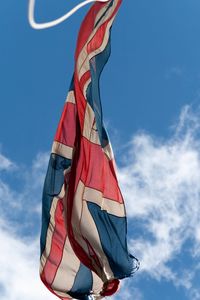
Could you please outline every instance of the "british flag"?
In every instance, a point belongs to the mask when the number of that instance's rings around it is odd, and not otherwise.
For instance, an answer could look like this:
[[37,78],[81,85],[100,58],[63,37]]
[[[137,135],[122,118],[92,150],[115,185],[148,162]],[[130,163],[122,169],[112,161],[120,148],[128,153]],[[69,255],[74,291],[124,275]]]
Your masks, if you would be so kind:
[[75,70],[53,144],[43,191],[42,214],[40,277],[49,290],[61,299],[100,299],[105,296],[111,295],[117,291],[120,279],[131,276],[138,267],[138,260],[127,251],[127,223],[124,202],[118,183],[113,152],[103,121],[99,87],[100,75],[110,55],[110,33],[113,22],[121,4],[121,0],[111,0],[105,3],[96,3],[91,7],[82,24],[78,38],[75,56]]

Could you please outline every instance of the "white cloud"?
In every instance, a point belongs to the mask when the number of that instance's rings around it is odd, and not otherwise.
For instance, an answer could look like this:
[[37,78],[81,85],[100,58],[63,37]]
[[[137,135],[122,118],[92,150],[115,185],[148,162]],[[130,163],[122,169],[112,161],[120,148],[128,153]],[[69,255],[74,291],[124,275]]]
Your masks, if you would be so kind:
[[13,233],[11,229],[7,230],[0,226],[0,239],[1,243],[0,252],[0,263],[1,267],[0,278],[0,290],[1,300],[23,300],[27,299],[34,300],[42,300],[46,299],[51,300],[55,300],[55,296],[51,295],[41,282],[39,278],[39,257],[38,248],[39,250],[38,240],[21,239]]
[[[7,165],[7,169],[4,169],[4,177],[0,175],[0,217],[11,222],[18,232],[29,235],[34,235],[38,231],[39,227],[39,221],[36,222],[36,217],[40,222],[40,213],[42,192],[42,188],[44,177],[46,172],[49,155],[48,153],[39,153],[36,157],[31,166],[28,168],[22,165],[18,165],[13,163],[8,159],[0,153],[0,166],[3,162],[8,161]],[[5,178],[5,175],[8,175],[13,178],[11,182]],[[14,168],[11,166],[15,166]]]
[[12,161],[11,161],[7,158],[1,154],[0,155],[0,171],[5,170],[10,170],[12,166],[13,168],[14,166],[14,165]]
[[[38,202],[47,165],[47,154],[39,154],[34,161],[32,166],[27,173],[27,176],[23,177],[24,172],[24,168],[18,166],[15,176],[21,176],[23,189],[19,192],[12,186],[8,184],[0,176],[0,262],[1,269],[0,274],[0,292],[1,300],[23,300],[28,299],[33,300],[56,299],[43,285],[39,278],[39,240],[38,233],[35,232],[33,236],[27,237],[32,234],[30,233],[25,236],[19,235],[19,232],[22,227],[26,228],[27,224],[23,222],[22,214],[28,214],[26,202],[27,202],[30,210],[29,217],[34,217],[34,206],[30,206],[34,199],[34,203]],[[13,164],[11,161],[1,154],[0,155],[0,162],[1,166],[4,166],[4,171],[9,172]],[[7,209],[11,213],[8,215]],[[37,202],[34,198],[38,198]],[[21,174],[19,173],[21,169]]]
[[[200,243],[200,159],[200,139],[199,135],[200,123],[200,115],[199,111],[193,112],[189,106],[185,106],[182,111],[178,123],[173,127],[174,132],[171,138],[167,140],[161,140],[147,133],[141,132],[134,136],[127,147],[127,151],[123,162],[123,166],[119,171],[119,177],[127,208],[128,215],[132,220],[131,224],[139,226],[141,235],[132,239],[130,244],[134,254],[140,258],[141,264],[140,272],[144,272],[149,275],[158,280],[164,278],[168,280],[172,280],[177,287],[181,285],[188,289],[192,289],[192,281],[197,271],[191,271],[189,266],[183,260],[181,271],[174,269],[170,264],[181,258],[181,255],[184,251],[186,242],[190,243],[190,254],[188,254],[188,258],[194,259],[194,255],[199,255]],[[132,231],[134,235],[134,226]],[[191,276],[184,276],[188,274]]]
[[130,281],[131,280],[123,280],[125,281],[121,281],[120,288],[118,292],[113,296],[108,299],[113,300],[121,300],[123,299],[128,300],[132,300],[134,299],[138,300],[142,300],[144,299],[142,293],[138,288],[131,286]]

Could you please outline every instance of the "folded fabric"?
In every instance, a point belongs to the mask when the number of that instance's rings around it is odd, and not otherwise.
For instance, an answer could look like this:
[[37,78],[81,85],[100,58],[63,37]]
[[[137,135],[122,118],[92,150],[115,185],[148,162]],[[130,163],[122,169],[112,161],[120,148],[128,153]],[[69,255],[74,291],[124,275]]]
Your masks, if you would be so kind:
[[[83,22],[79,33],[75,56],[75,69],[67,98],[54,140],[43,190],[41,244],[40,275],[43,282],[51,292],[62,299],[100,299],[105,296],[109,296],[116,292],[119,286],[119,280],[132,275],[138,268],[138,260],[129,253],[127,247],[127,223],[124,202],[117,180],[115,162],[111,145],[103,121],[99,87],[100,75],[110,55],[110,33],[113,22],[120,6],[122,0],[114,0],[103,3],[95,3],[90,9]],[[111,80],[108,84],[114,85]]]

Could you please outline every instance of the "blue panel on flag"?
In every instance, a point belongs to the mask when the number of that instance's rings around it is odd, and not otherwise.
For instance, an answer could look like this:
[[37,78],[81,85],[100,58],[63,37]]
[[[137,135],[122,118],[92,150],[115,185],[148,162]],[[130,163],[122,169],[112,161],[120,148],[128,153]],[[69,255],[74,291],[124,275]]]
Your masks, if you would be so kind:
[[53,197],[59,194],[61,190],[62,186],[64,182],[64,170],[68,168],[71,164],[71,160],[65,158],[55,154],[51,154],[48,167],[43,190],[42,207],[42,224],[41,233],[40,244],[41,256],[45,248],[47,232],[50,220],[50,212],[51,206],[53,199]]
[[110,38],[105,49],[99,54],[93,57],[90,62],[91,82],[88,87],[87,90],[87,99],[89,103],[93,109],[95,114],[96,124],[98,131],[100,140],[102,147],[105,147],[108,143],[108,137],[102,119],[103,118],[102,114],[102,110],[100,97],[99,84],[100,76],[103,69],[109,58],[111,51],[111,47]]
[[61,190],[62,186],[64,182],[64,176],[63,172],[69,167],[71,166],[71,160],[68,159],[63,157],[56,154],[51,154],[51,155],[48,168],[44,186],[44,193],[47,194],[52,195],[54,196],[59,194]]
[[126,243],[127,243],[126,238],[126,217],[119,217],[109,214],[105,211],[101,210],[99,206],[91,202],[88,202],[88,208],[92,216],[97,228],[100,238],[103,250],[108,260],[115,277],[120,279],[132,275],[132,264],[133,266],[132,256],[128,254]]
[[76,275],[74,283],[72,288],[68,293],[71,297],[76,298],[83,300],[85,300],[89,299],[88,296],[90,293],[92,289],[93,281],[91,270],[89,270],[86,266],[81,263],[78,271]]

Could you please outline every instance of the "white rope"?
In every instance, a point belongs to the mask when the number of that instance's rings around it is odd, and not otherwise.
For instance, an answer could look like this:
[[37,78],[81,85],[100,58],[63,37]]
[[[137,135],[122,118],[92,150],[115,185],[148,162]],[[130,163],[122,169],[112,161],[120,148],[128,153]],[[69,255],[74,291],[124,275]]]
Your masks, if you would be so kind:
[[92,2],[96,2],[94,1],[101,2],[107,2],[110,0],[86,0],[77,5],[72,9],[64,15],[52,21],[44,23],[37,23],[34,18],[34,12],[35,4],[35,0],[29,0],[28,17],[30,25],[35,29],[44,29],[52,27],[57,25],[66,20],[70,17],[77,11],[84,6]]

